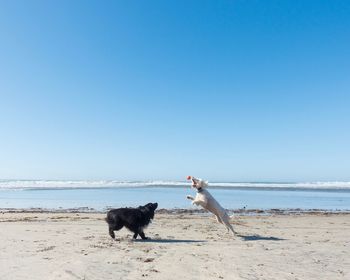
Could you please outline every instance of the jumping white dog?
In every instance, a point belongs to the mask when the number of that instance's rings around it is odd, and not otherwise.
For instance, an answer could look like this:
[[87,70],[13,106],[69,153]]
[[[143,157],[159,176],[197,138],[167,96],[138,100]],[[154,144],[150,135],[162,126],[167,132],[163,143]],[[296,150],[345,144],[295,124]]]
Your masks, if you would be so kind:
[[192,176],[188,176],[187,179],[193,181],[191,186],[197,190],[196,198],[194,198],[188,194],[187,199],[192,200],[192,204],[198,205],[202,206],[202,207],[215,215],[218,222],[224,225],[229,231],[231,230],[233,234],[236,234],[232,226],[229,221],[230,217],[228,215],[226,211],[214,198],[214,197],[204,188],[208,186],[208,182],[196,178]]

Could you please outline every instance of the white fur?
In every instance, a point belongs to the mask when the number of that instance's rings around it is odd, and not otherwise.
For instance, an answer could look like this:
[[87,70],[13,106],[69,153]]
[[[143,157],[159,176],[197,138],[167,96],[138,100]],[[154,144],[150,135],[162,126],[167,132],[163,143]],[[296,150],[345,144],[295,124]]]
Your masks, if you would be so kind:
[[[194,198],[190,195],[186,198],[192,200],[192,204],[199,206],[203,206],[202,207],[215,215],[218,222],[224,225],[225,225],[229,232],[231,230],[234,235],[236,233],[235,232],[232,226],[229,221],[230,217],[228,215],[226,211],[214,198],[205,188],[205,187],[209,186],[207,182],[197,178],[191,177],[192,183],[192,187],[198,190],[195,198]],[[199,192],[198,189],[202,189]]]

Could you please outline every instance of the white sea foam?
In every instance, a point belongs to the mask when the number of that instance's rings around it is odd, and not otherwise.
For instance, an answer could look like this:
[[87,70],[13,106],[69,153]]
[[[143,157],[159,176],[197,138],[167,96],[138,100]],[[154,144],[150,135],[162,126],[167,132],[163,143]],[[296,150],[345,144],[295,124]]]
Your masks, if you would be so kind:
[[56,180],[0,180],[0,189],[69,189],[82,188],[86,189],[93,188],[116,188],[139,187],[162,187],[160,186],[169,187],[183,186],[187,184],[184,182],[151,181],[138,182],[134,181],[115,181],[111,180],[89,181],[68,181],[64,180],[60,181]]
[[309,182],[287,183],[262,183],[258,182],[256,183],[252,182],[230,183],[211,183],[210,186],[215,187],[239,188],[285,188],[308,189],[350,189],[350,182],[336,181],[332,181],[330,182]]
[[[112,188],[143,187],[186,187],[190,186],[190,182],[180,181],[147,181],[143,182],[103,180],[99,181],[75,181],[41,180],[0,180],[0,189],[4,190],[9,189],[19,190],[24,189],[75,189],[80,188],[84,189],[95,188]],[[350,182],[334,181],[329,182],[310,182],[288,183],[272,183],[250,182],[210,182],[208,187],[219,188],[226,188],[230,189],[239,188],[266,188],[309,189],[350,189]]]

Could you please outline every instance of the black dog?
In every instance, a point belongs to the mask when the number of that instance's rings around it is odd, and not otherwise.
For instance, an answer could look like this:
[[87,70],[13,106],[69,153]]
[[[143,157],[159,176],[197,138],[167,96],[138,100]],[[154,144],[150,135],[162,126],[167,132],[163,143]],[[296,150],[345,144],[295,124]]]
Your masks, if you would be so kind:
[[109,234],[114,240],[115,236],[114,231],[119,230],[124,226],[134,233],[133,237],[135,240],[139,234],[142,239],[147,239],[143,231],[143,230],[150,222],[154,217],[154,213],[159,204],[155,203],[149,203],[143,206],[139,206],[138,208],[122,208],[114,209],[110,210],[107,214],[106,222],[108,223],[109,227]]

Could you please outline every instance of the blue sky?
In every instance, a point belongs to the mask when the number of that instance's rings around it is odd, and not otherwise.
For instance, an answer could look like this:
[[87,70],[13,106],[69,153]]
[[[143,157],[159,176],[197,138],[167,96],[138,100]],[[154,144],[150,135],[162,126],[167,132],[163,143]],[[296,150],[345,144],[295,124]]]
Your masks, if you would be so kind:
[[80,1],[0,1],[0,110],[0,179],[49,179],[184,180],[186,175],[193,175],[216,181],[303,181],[350,180],[350,1],[287,1]]

